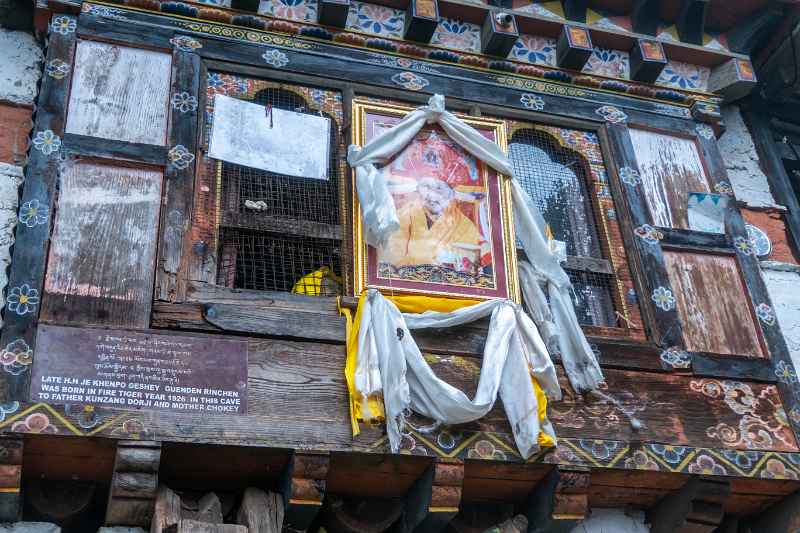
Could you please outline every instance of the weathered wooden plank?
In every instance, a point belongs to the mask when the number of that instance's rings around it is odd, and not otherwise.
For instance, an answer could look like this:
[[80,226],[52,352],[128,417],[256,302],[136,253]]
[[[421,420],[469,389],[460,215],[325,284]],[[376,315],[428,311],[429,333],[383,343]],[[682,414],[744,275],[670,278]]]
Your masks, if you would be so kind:
[[694,141],[686,138],[638,129],[631,129],[630,134],[634,146],[651,218],[651,225],[689,229],[688,214],[688,204],[689,192],[708,192],[710,189],[704,168]]
[[719,251],[726,253],[731,253],[735,250],[730,246],[726,235],[722,233],[714,233],[695,231],[685,229],[660,227],[657,229],[663,233],[662,245],[677,248],[690,248]]
[[255,305],[213,304],[206,307],[204,317],[210,323],[224,330],[319,340],[334,340],[342,342],[345,340],[344,318],[332,313],[322,314],[317,309],[306,311],[289,303],[276,301],[271,305]]
[[173,30],[156,24],[148,24],[145,29],[138,25],[126,24],[120,24],[112,20],[83,12],[79,15],[77,33],[81,38],[86,37],[91,39],[153,49],[169,50],[171,46],[170,41],[174,34]]
[[[60,160],[59,154],[68,94],[71,81],[75,39],[74,31],[54,32],[50,34],[47,55],[47,63],[66,71],[43,76],[36,115],[36,121],[23,190],[13,252],[0,346],[16,348],[26,355],[13,372],[3,372],[0,381],[0,399],[26,401],[28,397],[30,355],[35,343],[35,329],[44,277],[47,249]],[[69,28],[75,21],[74,17],[59,15],[58,20]]]
[[116,141],[83,135],[71,134],[65,134],[63,145],[65,151],[80,155],[92,156],[109,159],[139,161],[161,166],[165,165],[166,159],[166,150],[161,146]]
[[137,143],[163,146],[166,140],[168,96],[170,80],[170,56],[164,53],[92,41],[80,41],[77,45],[74,80],[70,94],[69,111],[67,117],[66,132],[76,134]]
[[694,352],[705,352],[763,357],[764,353],[754,318],[754,313],[747,299],[747,291],[736,263],[735,257],[670,251],[663,254],[675,292],[676,305],[682,322],[684,339],[687,350]]
[[79,161],[68,161],[63,165],[57,215],[50,247],[44,297],[42,303],[41,319],[66,324],[86,324],[138,328],[148,327],[150,320],[155,252],[161,196],[162,173],[158,171]]
[[772,364],[768,359],[762,358],[755,359],[751,357],[733,357],[724,355],[701,353],[691,353],[691,366],[694,375],[701,376],[724,377],[735,379],[773,382],[777,380]]

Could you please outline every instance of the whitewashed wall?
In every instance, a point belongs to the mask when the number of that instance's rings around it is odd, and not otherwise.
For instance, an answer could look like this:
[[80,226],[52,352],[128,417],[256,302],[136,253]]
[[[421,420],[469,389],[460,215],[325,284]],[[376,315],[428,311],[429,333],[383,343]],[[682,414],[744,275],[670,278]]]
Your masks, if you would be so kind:
[[620,509],[592,509],[590,516],[582,523],[573,529],[570,533],[649,533],[650,529],[649,525],[644,523],[644,513],[640,511],[632,511],[626,512]]

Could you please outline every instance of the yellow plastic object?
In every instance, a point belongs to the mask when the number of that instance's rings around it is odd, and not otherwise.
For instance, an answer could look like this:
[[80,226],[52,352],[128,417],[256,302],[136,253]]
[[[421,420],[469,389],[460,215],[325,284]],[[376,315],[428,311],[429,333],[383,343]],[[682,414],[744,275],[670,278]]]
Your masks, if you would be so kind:
[[319,269],[303,276],[297,281],[293,287],[291,292],[295,294],[303,294],[311,296],[320,296],[324,294],[323,287],[323,280],[327,278],[332,280],[341,285],[341,278],[337,276],[327,267],[324,266]]

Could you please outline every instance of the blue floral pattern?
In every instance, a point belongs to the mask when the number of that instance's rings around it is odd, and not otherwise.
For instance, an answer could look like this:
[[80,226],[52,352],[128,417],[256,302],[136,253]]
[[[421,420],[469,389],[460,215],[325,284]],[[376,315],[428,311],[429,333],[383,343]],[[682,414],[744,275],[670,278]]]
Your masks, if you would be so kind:
[[279,18],[302,22],[317,22],[317,6],[316,2],[305,0],[261,0],[258,11],[261,14],[270,15]]
[[431,44],[439,45],[459,50],[477,53],[480,51],[480,28],[478,25],[447,18],[442,18],[433,35],[431,40]]
[[660,353],[660,360],[665,364],[673,368],[689,368],[691,365],[691,359],[688,352],[677,347],[670,347]]
[[675,465],[683,461],[689,449],[688,447],[659,444],[652,444],[648,446],[652,452],[667,463],[671,465]]
[[651,296],[651,300],[655,303],[656,306],[664,311],[671,311],[675,306],[675,299],[671,291],[665,287],[661,286],[654,290]]
[[678,89],[685,89],[705,91],[708,87],[708,81],[710,73],[710,68],[680,62],[670,61],[664,69],[655,84]]
[[634,233],[639,237],[649,244],[658,244],[664,237],[664,233],[658,230],[654,227],[648,224],[644,224],[634,229]]
[[515,43],[509,55],[509,58],[524,61],[529,63],[547,65],[552,66],[556,66],[556,53],[557,43],[555,39],[530,35],[522,33]]
[[289,59],[285,53],[277,49],[267,49],[262,55],[262,57],[266,63],[276,68],[281,68],[285,66],[289,63]]
[[611,458],[621,447],[621,443],[618,441],[614,441],[595,439],[580,439],[579,443],[581,448],[588,453],[594,458],[600,460],[606,460]]
[[789,364],[785,361],[781,360],[775,366],[774,372],[776,376],[782,383],[787,384],[791,384],[797,382],[797,377],[796,373],[791,364]]
[[619,174],[621,181],[633,187],[638,186],[641,182],[641,177],[639,171],[631,167],[623,167],[619,170]]
[[195,155],[188,151],[188,149],[182,145],[177,145],[168,151],[168,158],[177,169],[186,169],[195,159]]
[[60,150],[61,144],[61,138],[51,130],[45,130],[43,131],[37,132],[32,141],[35,149],[39,150],[45,155],[49,155]]
[[630,75],[630,60],[628,52],[617,50],[601,48],[595,48],[586,64],[584,65],[583,72],[598,75],[617,78],[629,79]]
[[544,109],[545,105],[544,100],[540,96],[530,93],[526,93],[520,96],[520,102],[528,109],[540,111]]
[[10,290],[6,299],[8,310],[19,315],[24,315],[35,311],[40,299],[38,290],[31,287],[27,284],[22,284],[21,286],[15,287]]
[[64,78],[70,71],[70,65],[60,59],[56,58],[48,62],[45,69],[46,73],[51,77],[59,80]]
[[597,109],[596,113],[609,123],[618,123],[625,122],[628,118],[626,114],[621,110],[613,106],[605,105]]
[[402,38],[404,25],[405,16],[404,11],[374,4],[369,4],[356,1],[351,1],[346,27],[347,29],[364,32],[385,37]]
[[23,203],[20,209],[18,217],[19,222],[27,227],[31,228],[41,224],[45,224],[49,218],[49,210],[48,206],[44,205],[37,199],[34,199],[27,202]]
[[758,318],[766,325],[771,326],[776,323],[776,318],[775,314],[773,310],[769,305],[765,303],[760,303],[756,308],[756,313]]
[[416,73],[410,72],[403,72],[393,75],[391,79],[393,82],[409,90],[416,91],[420,90],[429,85],[429,81]]

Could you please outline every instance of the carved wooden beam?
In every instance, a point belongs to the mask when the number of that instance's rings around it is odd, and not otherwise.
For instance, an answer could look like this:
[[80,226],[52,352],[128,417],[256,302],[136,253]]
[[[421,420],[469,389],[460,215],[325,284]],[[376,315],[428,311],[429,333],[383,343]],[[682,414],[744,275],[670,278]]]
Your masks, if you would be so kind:
[[707,10],[710,0],[683,0],[676,25],[680,39],[685,42],[699,45],[703,44],[703,39]]
[[150,527],[153,514],[158,482],[158,475],[161,453],[161,443],[148,441],[118,441],[114,469],[106,511],[105,525],[135,526]]
[[588,490],[590,482],[590,472],[588,468],[557,466],[551,470],[529,495],[526,507],[526,514],[528,521],[528,533],[557,533],[568,532],[584,519],[588,511]]
[[567,20],[585,23],[588,3],[588,0],[562,0],[562,5],[565,17]]
[[339,28],[345,28],[350,5],[350,0],[318,0],[318,23],[324,25]]
[[404,38],[410,40],[422,43],[429,43],[435,31],[439,21],[439,9],[437,0],[410,0],[409,4],[409,8],[406,13],[405,19]]
[[763,41],[766,36],[775,29],[781,20],[783,15],[783,5],[776,3],[769,3],[768,5],[755,14],[742,21],[738,22],[735,27],[728,32],[727,37],[730,50],[737,53],[750,54],[754,45]]
[[484,54],[505,58],[510,52],[519,36],[519,33],[514,15],[509,11],[493,10],[488,12],[484,21],[481,34],[481,47]]
[[638,39],[630,53],[630,73],[631,79],[646,83],[654,83],[658,78],[668,62],[664,49],[660,42],[654,40]]
[[722,119],[721,110],[719,105],[701,101],[697,101],[692,104],[690,111],[695,120],[709,124],[714,127],[716,136],[719,137],[724,131],[724,125]]
[[712,69],[708,87],[711,91],[722,94],[728,102],[739,99],[749,94],[757,84],[757,78],[752,63],[748,60],[736,58],[732,58],[726,62]]
[[717,529],[722,522],[724,516],[723,507],[724,502],[730,494],[730,482],[723,478],[714,478],[692,477],[683,487],[661,499],[656,505],[647,512],[647,522],[651,524],[651,533],[711,533]]
[[304,531],[309,527],[321,508],[325,494],[326,482],[329,466],[329,455],[325,453],[316,453],[295,451],[284,473],[281,489],[284,505],[284,527],[297,531]]
[[571,69],[577,71],[581,71],[591,55],[593,50],[592,42],[588,30],[576,26],[564,25],[557,44],[556,58],[558,67]]
[[464,467],[461,461],[455,460],[451,462],[440,461],[427,468],[423,474],[412,486],[404,498],[404,505],[403,512],[394,529],[394,533],[437,533],[445,528],[450,521],[458,514],[464,475]]
[[22,461],[24,444],[21,438],[0,438],[0,522],[15,522],[21,517],[22,505],[20,493]]
[[637,33],[656,36],[660,20],[659,11],[659,0],[634,0],[632,15],[631,14],[633,31]]

